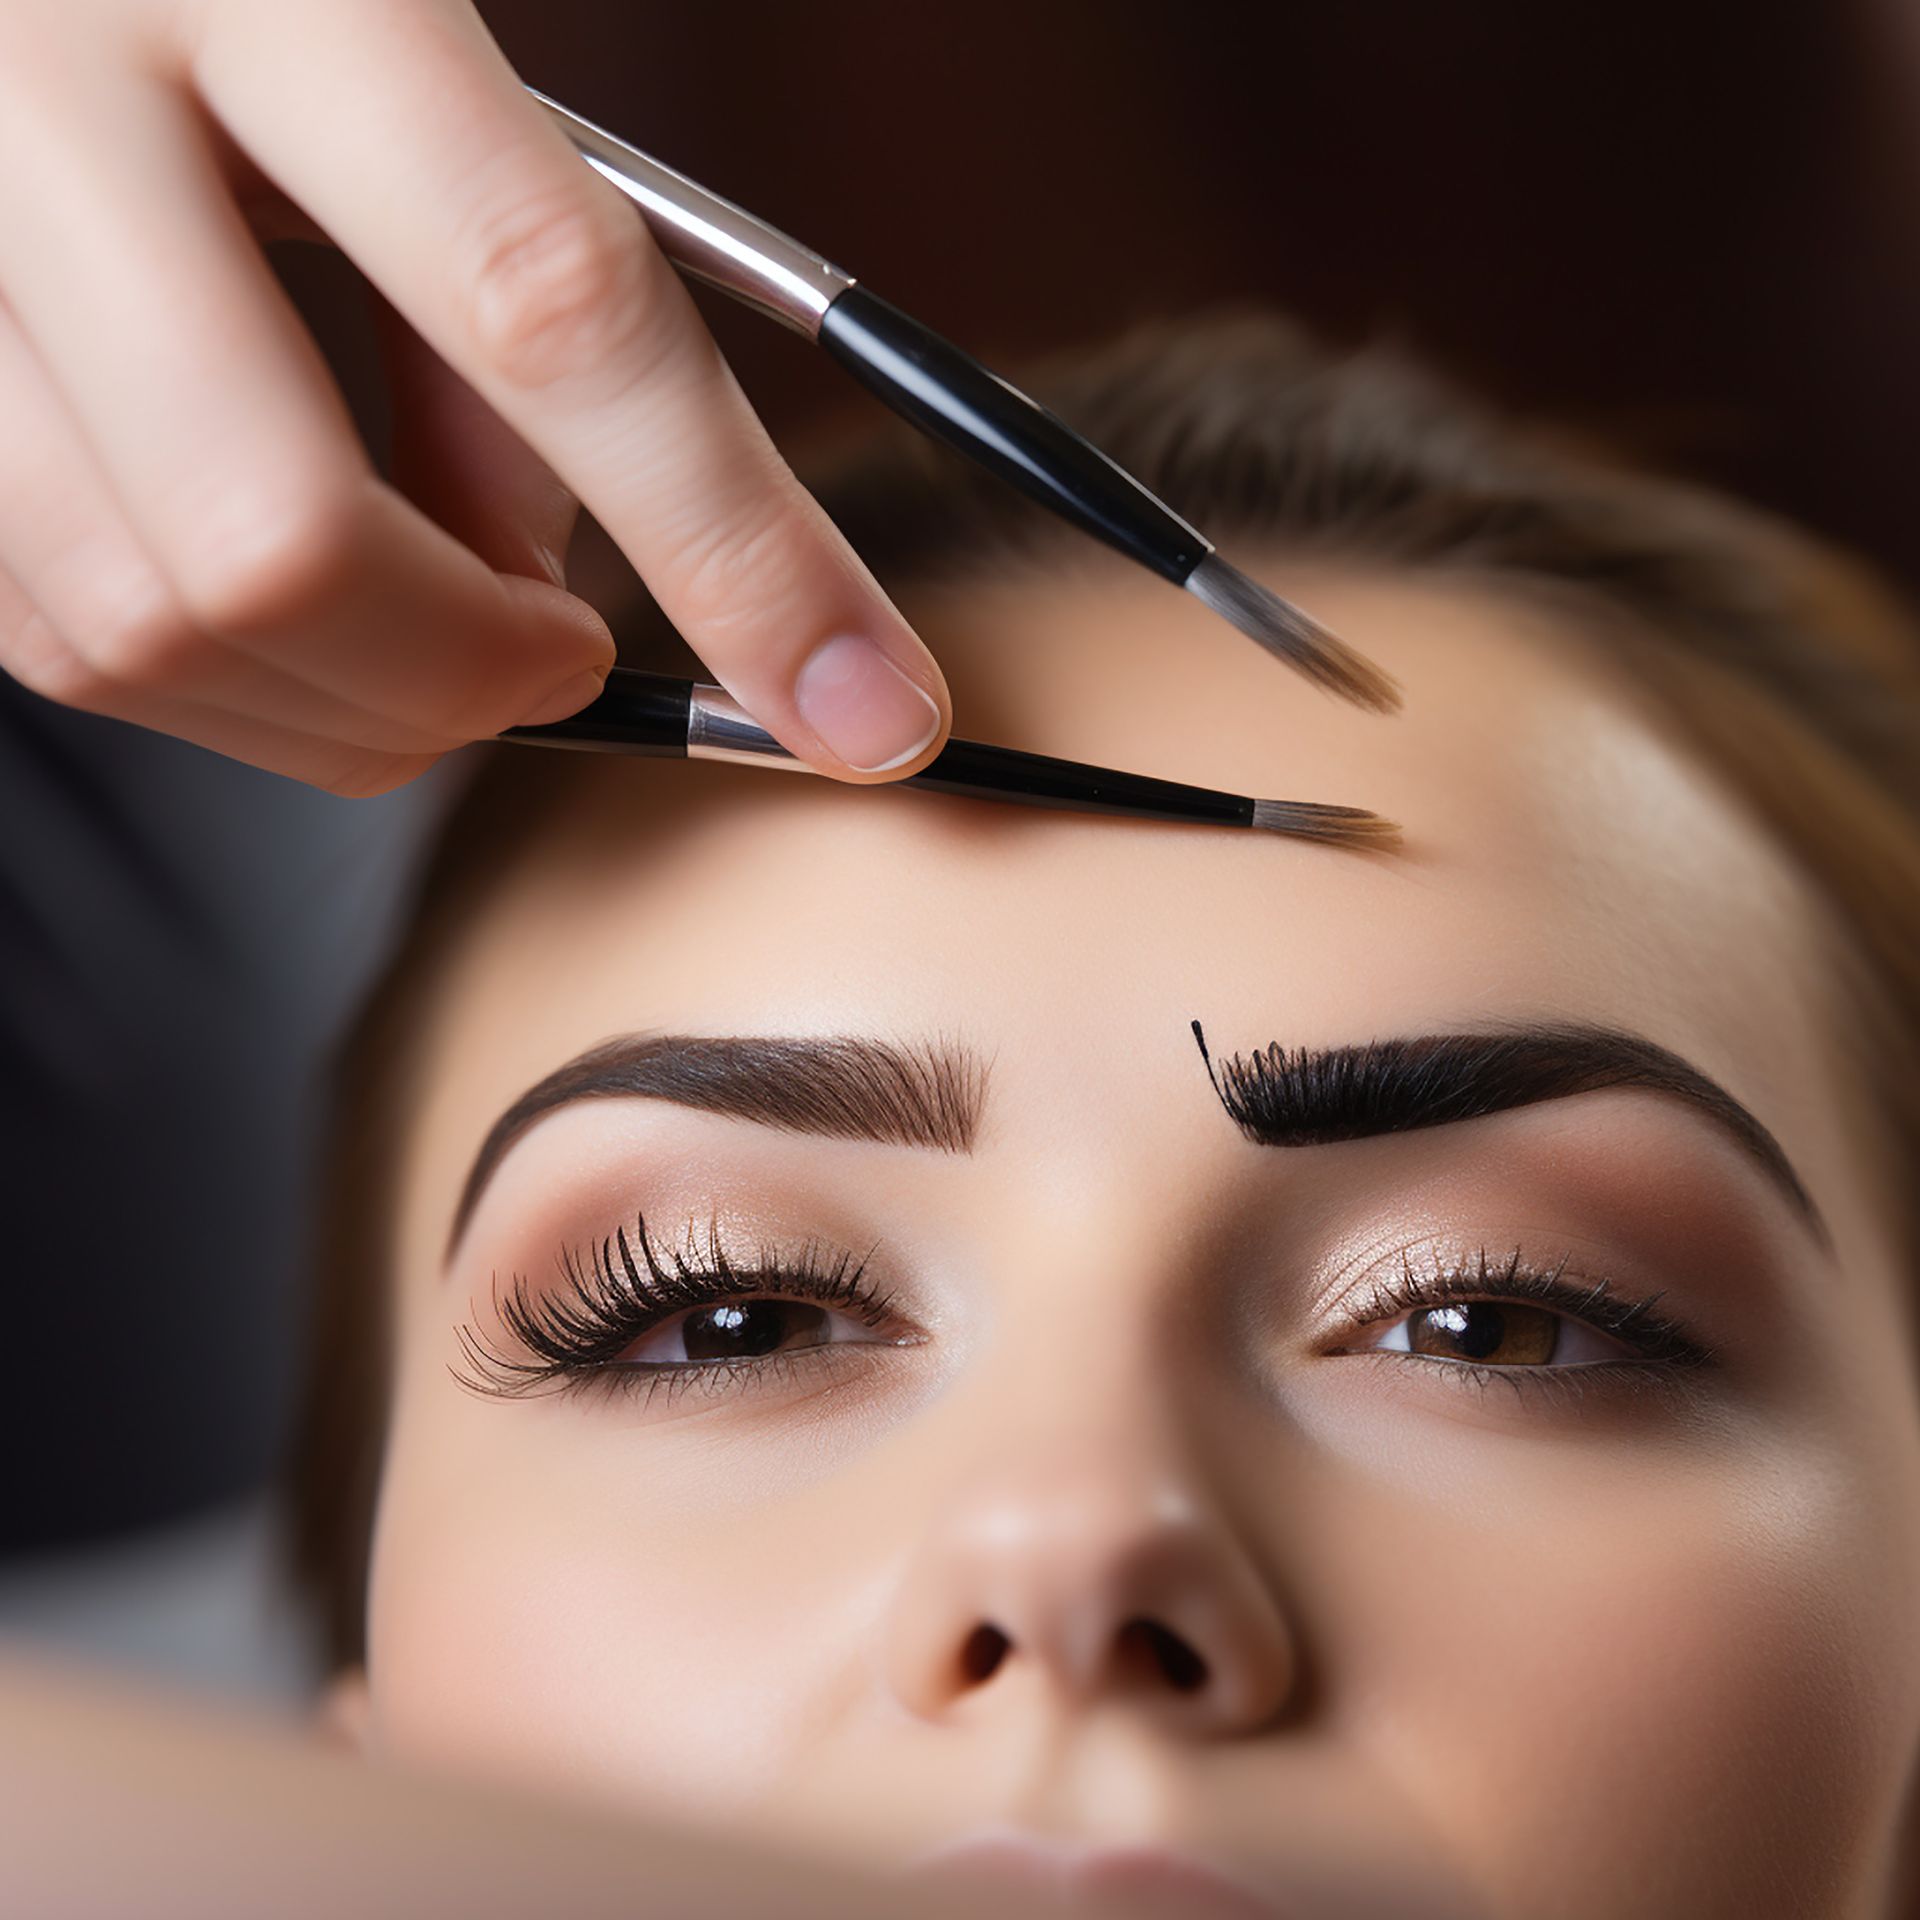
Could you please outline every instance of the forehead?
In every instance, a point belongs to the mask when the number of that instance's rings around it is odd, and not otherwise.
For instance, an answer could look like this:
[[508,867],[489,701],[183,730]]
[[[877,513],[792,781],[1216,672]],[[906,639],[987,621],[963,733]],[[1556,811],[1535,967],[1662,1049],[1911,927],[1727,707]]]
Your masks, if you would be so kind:
[[438,996],[427,1126],[457,1160],[519,1091],[573,1053],[618,1031],[949,1034],[996,1056],[994,1100],[1066,1077],[1090,1106],[1148,1114],[1162,1075],[1197,1071],[1186,1021],[1200,1017],[1217,1046],[1332,1044],[1522,1016],[1565,1016],[1627,1027],[1682,1053],[1760,1114],[1818,1192],[1838,1153],[1826,979],[1811,940],[1809,897],[1781,858],[1704,768],[1659,733],[1584,646],[1542,616],[1463,588],[1265,570],[1265,576],[1401,679],[1407,704],[1391,719],[1351,710],[1298,679],[1178,592],[1114,568],[924,595],[906,605],[950,674],[957,733],[1258,795],[1368,806],[1403,823],[1404,852],[1370,857],[1251,833],[1106,820],[713,766],[611,761],[500,893]]

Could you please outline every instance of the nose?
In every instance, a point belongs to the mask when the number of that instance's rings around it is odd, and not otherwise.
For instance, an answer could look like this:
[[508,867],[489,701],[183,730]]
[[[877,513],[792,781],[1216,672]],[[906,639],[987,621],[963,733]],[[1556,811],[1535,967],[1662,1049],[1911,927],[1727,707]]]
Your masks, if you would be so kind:
[[1118,1704],[1191,1737],[1252,1733],[1281,1715],[1294,1683],[1292,1639],[1278,1601],[1227,1519],[1209,1505],[1200,1480],[1146,1446],[1041,1456],[1015,1450],[952,1491],[922,1535],[894,1593],[885,1650],[889,1686],[909,1711],[933,1720],[960,1713],[998,1689],[1010,1698],[1022,1676],[1073,1708]]

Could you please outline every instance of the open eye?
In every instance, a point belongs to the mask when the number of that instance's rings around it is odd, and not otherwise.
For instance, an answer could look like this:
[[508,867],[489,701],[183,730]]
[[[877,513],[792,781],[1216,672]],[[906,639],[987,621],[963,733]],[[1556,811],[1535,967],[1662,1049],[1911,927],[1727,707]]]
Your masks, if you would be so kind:
[[857,1346],[893,1348],[919,1344],[923,1330],[867,1277],[868,1258],[829,1254],[815,1241],[787,1254],[765,1247],[750,1265],[730,1258],[714,1222],[703,1254],[688,1231],[687,1251],[657,1248],[642,1217],[636,1216],[632,1235],[623,1227],[584,1248],[561,1254],[559,1283],[536,1290],[521,1273],[495,1294],[503,1341],[484,1328],[458,1328],[465,1364],[453,1368],[456,1380],[477,1393],[513,1399],[546,1392],[631,1386],[652,1376],[665,1383],[705,1375],[713,1384],[751,1385],[757,1369],[820,1349]]
[[750,1297],[715,1302],[680,1312],[637,1338],[612,1363],[636,1367],[681,1366],[757,1359],[811,1348],[843,1343],[897,1344],[876,1333],[868,1319],[814,1301],[772,1297]]
[[1528,1265],[1518,1247],[1504,1260],[1492,1258],[1484,1247],[1469,1256],[1439,1258],[1417,1271],[1410,1250],[1401,1254],[1400,1272],[1381,1275],[1351,1326],[1357,1334],[1384,1328],[1378,1337],[1343,1351],[1388,1352],[1449,1364],[1484,1378],[1504,1373],[1511,1380],[1581,1371],[1624,1373],[1638,1366],[1695,1367],[1710,1363],[1715,1355],[1678,1322],[1656,1311],[1659,1292],[1643,1298],[1624,1297],[1604,1276],[1568,1278],[1565,1257],[1549,1269]]
[[1458,1300],[1419,1306],[1392,1322],[1370,1350],[1403,1352],[1432,1359],[1459,1361],[1488,1366],[1539,1367],[1588,1364],[1632,1357],[1632,1349],[1577,1317],[1532,1303],[1509,1299]]

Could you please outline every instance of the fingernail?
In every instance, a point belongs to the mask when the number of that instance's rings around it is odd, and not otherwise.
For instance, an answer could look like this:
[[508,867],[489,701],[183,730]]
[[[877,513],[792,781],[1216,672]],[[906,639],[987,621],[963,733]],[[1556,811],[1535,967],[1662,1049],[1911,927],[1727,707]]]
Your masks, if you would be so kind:
[[831,751],[849,767],[863,772],[888,770],[913,758],[939,733],[940,713],[935,701],[872,642],[858,635],[841,635],[822,644],[807,658],[795,682],[795,703],[801,717]]
[[605,670],[588,670],[571,678],[517,724],[526,725],[550,724],[577,714],[601,694],[605,685]]

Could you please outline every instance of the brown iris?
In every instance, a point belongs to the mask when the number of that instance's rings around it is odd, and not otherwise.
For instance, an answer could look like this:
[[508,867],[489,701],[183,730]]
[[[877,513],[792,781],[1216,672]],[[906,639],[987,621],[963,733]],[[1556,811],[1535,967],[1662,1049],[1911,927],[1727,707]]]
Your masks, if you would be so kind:
[[1464,1301],[1419,1309],[1408,1324],[1408,1348],[1413,1353],[1494,1365],[1543,1365],[1550,1361],[1556,1347],[1561,1316],[1538,1307],[1507,1301]]

